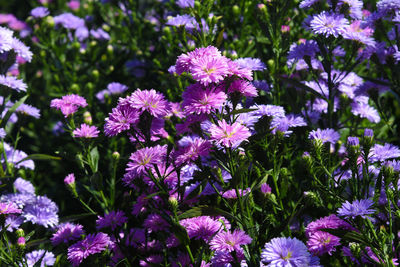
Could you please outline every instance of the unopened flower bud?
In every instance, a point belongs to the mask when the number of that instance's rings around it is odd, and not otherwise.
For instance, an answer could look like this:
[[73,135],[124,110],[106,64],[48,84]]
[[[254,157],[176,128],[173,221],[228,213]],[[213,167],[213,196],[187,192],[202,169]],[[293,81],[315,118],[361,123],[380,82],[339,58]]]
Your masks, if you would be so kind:
[[55,24],[54,19],[52,16],[47,16],[44,21],[46,25],[48,25],[50,27],[54,27]]
[[16,230],[16,233],[18,237],[22,237],[25,236],[25,233],[23,229],[19,228]]
[[73,85],[72,83],[70,90],[71,88],[71,91],[75,93],[79,93],[80,89],[79,85],[75,83]]
[[281,31],[282,33],[286,33],[290,32],[290,26],[286,25],[282,25],[281,27]]
[[271,194],[271,190],[272,191],[270,186],[266,183],[264,183],[260,186],[262,187],[260,188],[262,193],[265,195]]
[[178,202],[177,197],[176,199],[175,195],[171,195],[168,200],[168,201],[171,206],[171,207],[176,208],[177,208],[179,203]]
[[73,186],[75,183],[75,177],[73,173],[70,173],[72,174],[67,175],[64,180],[64,183],[68,186]]
[[90,112],[89,111],[85,111],[83,115],[84,121],[86,124],[91,125],[92,123],[92,117]]
[[120,156],[120,153],[116,151],[115,150],[112,154],[113,159],[115,160],[119,160]]
[[235,16],[239,16],[240,14],[240,9],[238,5],[233,5],[232,7],[232,11],[234,15]]
[[26,244],[26,240],[25,237],[21,237],[23,236],[19,237],[17,241],[17,245],[22,248],[25,248]]
[[100,74],[98,70],[94,70],[93,69],[92,74],[95,78],[98,78]]

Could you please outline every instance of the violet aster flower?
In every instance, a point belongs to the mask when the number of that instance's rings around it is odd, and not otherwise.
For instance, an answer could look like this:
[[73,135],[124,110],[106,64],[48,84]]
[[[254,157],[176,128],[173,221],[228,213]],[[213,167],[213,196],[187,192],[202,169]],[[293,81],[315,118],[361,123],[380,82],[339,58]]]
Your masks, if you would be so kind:
[[[222,194],[223,199],[224,198],[231,199],[236,199],[237,197],[236,189],[230,189]],[[238,189],[239,195],[242,197],[246,195],[251,192],[251,189],[249,188],[245,188],[247,189]]]
[[396,158],[400,157],[400,150],[398,147],[388,143],[384,144],[386,145],[375,144],[371,149],[369,156],[371,162],[378,162],[378,161],[382,162],[388,159]]
[[57,232],[53,234],[53,236],[51,239],[51,241],[54,246],[58,245],[62,243],[68,244],[69,241],[74,241],[80,239],[81,235],[84,235],[85,233],[82,225],[70,223],[68,222],[58,226]]
[[191,32],[198,28],[198,23],[197,23],[195,18],[189,15],[185,14],[183,15],[178,15],[174,17],[170,17],[167,22],[166,25],[173,26],[177,27],[184,26],[187,31]]
[[342,204],[342,207],[338,209],[338,215],[347,218],[351,218],[353,219],[357,217],[357,216],[361,216],[363,218],[368,218],[370,217],[365,215],[368,215],[373,214],[375,211],[372,207],[374,203],[373,200],[367,199],[363,199],[361,200],[356,200],[351,203],[348,201]]
[[374,31],[370,28],[369,27],[361,28],[361,21],[353,21],[349,26],[343,34],[343,38],[359,42],[360,43],[369,46],[375,46],[375,40],[371,37]]
[[128,105],[120,105],[120,103],[117,107],[112,109],[112,113],[109,113],[109,117],[105,119],[104,133],[108,136],[114,136],[122,132],[130,129],[132,125],[139,121],[139,114],[138,110],[133,108]]
[[71,262],[73,266],[77,266],[81,264],[83,260],[91,255],[99,253],[107,249],[107,247],[111,246],[113,243],[108,235],[101,232],[96,234],[90,234],[83,240],[76,243],[72,245],[68,248],[68,258],[70,262]]
[[19,177],[19,178],[16,179],[13,184],[15,188],[19,193],[24,194],[30,194],[34,195],[35,193],[35,189],[31,182],[30,182]]
[[98,216],[98,218],[96,221],[96,229],[101,229],[110,227],[113,231],[118,227],[122,225],[127,222],[127,218],[124,213],[124,212],[118,210],[116,211],[111,211],[102,217]]
[[101,28],[99,28],[95,30],[95,29],[90,30],[90,34],[93,38],[104,41],[105,40],[110,40],[110,35],[105,31]]
[[251,106],[250,109],[255,109],[257,110],[250,112],[253,114],[262,117],[262,116],[275,117],[284,117],[285,115],[285,111],[283,107],[274,105],[253,105],[255,106]]
[[221,108],[225,102],[227,98],[227,96],[220,87],[211,87],[203,88],[200,84],[196,83],[187,87],[182,96],[183,100],[182,107],[187,114],[203,114],[201,113],[210,114],[213,110]]
[[70,13],[64,13],[60,15],[54,17],[54,21],[55,25],[61,24],[64,28],[69,29],[77,29],[85,26],[85,21],[81,18],[78,17]]
[[224,252],[241,251],[241,246],[244,245],[250,244],[252,242],[252,238],[246,234],[243,230],[242,230],[237,229],[232,232],[221,231],[216,235],[212,239],[209,244],[211,250]]
[[282,132],[285,136],[289,136],[292,132],[293,131],[288,131],[289,128],[296,127],[306,126],[307,125],[304,119],[300,116],[295,116],[294,114],[290,114],[283,117],[274,117],[272,121],[271,120],[271,125],[272,133],[275,133],[274,134],[278,131]]
[[208,56],[202,56],[204,57],[197,58],[192,60],[191,65],[190,71],[194,79],[202,84],[206,86],[211,83],[216,83],[223,80],[229,73],[228,68],[228,59],[222,56],[218,57]]
[[244,260],[245,257],[242,250],[240,250],[235,252],[235,256],[237,257],[233,257],[232,253],[225,251],[217,251],[215,252],[213,257],[211,260],[211,265],[207,265],[209,266],[218,267],[230,267],[232,262],[236,262],[234,263],[240,262],[240,266],[243,267],[247,267],[247,265],[245,261]]
[[5,132],[4,128],[0,128],[0,138],[3,139],[6,137],[6,130]]
[[211,143],[208,141],[201,138],[195,138],[190,144],[177,151],[176,159],[176,163],[179,165],[190,162],[191,161],[195,161],[197,158],[206,156],[208,155],[211,148]]
[[217,125],[214,124],[213,123],[209,129],[211,140],[217,143],[217,144],[235,148],[239,146],[243,141],[247,140],[247,138],[251,136],[251,134],[248,128],[236,122],[231,124],[229,124],[224,120],[217,122]]
[[271,90],[270,87],[270,85],[266,82],[268,81],[262,80],[257,80],[252,82],[254,86],[258,89],[263,91],[268,92]]
[[8,87],[17,91],[18,92],[22,91],[26,91],[27,86],[22,80],[18,79],[13,76],[5,76],[0,74],[0,85],[2,85]]
[[303,43],[297,44],[295,43],[291,45],[287,59],[288,57],[289,61],[291,59],[298,60],[302,59],[306,56],[311,57],[309,58],[314,58],[317,52],[319,52],[318,44],[313,40],[308,40]]
[[377,4],[377,6],[378,12],[383,13],[387,13],[392,11],[396,11],[400,10],[400,1],[398,0],[380,0]]
[[21,209],[17,208],[17,206],[13,203],[9,202],[3,203],[5,202],[0,202],[0,214],[5,214],[3,215],[10,214],[19,214],[23,211]]
[[82,97],[78,95],[74,94],[64,96],[60,99],[53,99],[51,102],[50,107],[55,108],[59,110],[63,113],[65,117],[67,117],[77,111],[79,107],[84,107],[88,106],[86,100]]
[[23,215],[25,219],[25,221],[29,221],[35,224],[41,225],[47,228],[52,227],[58,224],[58,208],[56,204],[48,198],[44,196],[36,196],[33,200],[27,203],[23,211]]
[[266,69],[266,65],[258,58],[252,58],[246,57],[248,58],[239,58],[235,60],[234,60],[240,67],[249,69],[253,71],[262,71]]
[[381,121],[379,114],[377,110],[369,105],[368,104],[368,103],[358,101],[354,101],[351,105],[353,114],[357,116],[358,114],[361,118],[365,118],[374,123],[377,123]]
[[[6,154],[7,162],[12,163],[13,163],[15,168],[20,168],[24,167],[25,168],[32,169],[32,171],[35,167],[33,160],[27,160],[20,162],[20,161],[24,159],[28,156],[25,152],[15,149],[8,144],[7,143],[3,143],[4,145],[4,149]],[[4,162],[4,159],[2,159],[1,162]]]
[[[149,90],[145,90],[137,89],[137,90],[128,97],[127,96],[126,102],[130,104],[132,108],[138,109],[142,112],[146,111],[155,117],[159,118],[165,116],[169,113],[169,106],[168,101],[165,100],[163,95],[157,92],[153,89]],[[120,104],[125,104],[125,101],[121,100]]]
[[313,234],[318,231],[322,229],[343,229],[350,230],[352,229],[351,225],[346,222],[338,217],[334,214],[331,214],[331,215],[321,218],[308,224],[305,231],[306,235],[308,238]]
[[28,267],[34,267],[34,266],[38,267],[53,266],[56,260],[56,259],[53,253],[40,249],[41,250],[36,250],[26,254],[25,256],[26,262]]
[[99,131],[96,126],[90,126],[84,123],[85,124],[81,124],[80,128],[75,129],[73,132],[73,136],[79,138],[93,138],[98,137]]
[[169,225],[169,223],[162,218],[159,214],[153,213],[148,215],[144,222],[143,227],[147,229],[151,232],[164,231],[168,229]]
[[274,238],[267,243],[266,242],[265,247],[262,251],[261,256],[261,260],[264,264],[268,264],[271,266],[308,266],[310,262],[310,254],[307,250],[307,247],[301,241],[296,238],[289,238],[282,237],[278,238]]
[[348,21],[343,15],[339,14],[331,13],[323,11],[323,12],[319,14],[314,16],[310,23],[311,28],[313,33],[317,34],[321,34],[327,37],[332,35],[336,38],[341,35],[345,32],[348,25]]
[[204,240],[207,244],[210,240],[210,238],[214,236],[219,230],[223,229],[223,226],[221,222],[217,220],[215,220],[208,216],[200,216],[198,217],[190,218],[181,220],[180,223],[186,230],[189,236],[189,238],[193,238],[199,240]]
[[112,82],[107,85],[107,90],[112,94],[121,94],[125,92],[128,88],[126,85],[116,82]]
[[35,107],[32,106],[27,104],[22,103],[15,111],[21,114],[31,116],[35,118],[40,118],[40,110]]
[[340,10],[343,9],[347,10],[350,17],[354,19],[362,19],[363,16],[362,11],[363,6],[363,2],[359,0],[339,0],[337,6],[336,5],[336,10]]
[[228,89],[228,93],[238,92],[247,97],[254,97],[258,96],[258,92],[255,86],[251,83],[245,80],[239,79],[241,80],[234,80],[230,85]]
[[189,72],[192,66],[192,61],[193,61],[202,57],[208,56],[211,57],[216,57],[218,58],[222,56],[220,51],[216,48],[212,46],[207,46],[209,47],[201,48],[197,48],[193,51],[189,52],[190,53],[179,55],[175,65],[176,71],[177,74],[180,75],[184,72]]
[[135,152],[131,154],[130,158],[130,162],[128,162],[126,170],[134,173],[138,176],[145,174],[149,168],[152,168],[154,164],[158,164],[163,162],[164,158],[166,155],[166,146],[158,145],[154,147],[146,147]]
[[321,129],[314,130],[310,132],[309,137],[310,140],[319,140],[323,143],[327,143],[328,142],[332,144],[335,144],[340,138],[340,134],[332,129],[329,128],[321,130]]
[[320,256],[326,253],[327,253],[331,256],[334,251],[336,251],[336,247],[340,245],[340,238],[333,235],[329,233],[322,231],[317,231],[310,236],[308,241],[307,242],[307,246],[309,250],[313,255],[317,255]]
[[42,18],[50,14],[49,13],[49,12],[47,8],[45,7],[37,7],[33,9],[32,9],[30,13],[31,15],[32,16],[36,18]]
[[321,1],[319,0],[302,0],[299,6],[301,8],[306,9],[310,7],[316,3]]
[[194,6],[194,0],[177,0],[175,3],[181,8],[186,8],[190,7],[193,8]]

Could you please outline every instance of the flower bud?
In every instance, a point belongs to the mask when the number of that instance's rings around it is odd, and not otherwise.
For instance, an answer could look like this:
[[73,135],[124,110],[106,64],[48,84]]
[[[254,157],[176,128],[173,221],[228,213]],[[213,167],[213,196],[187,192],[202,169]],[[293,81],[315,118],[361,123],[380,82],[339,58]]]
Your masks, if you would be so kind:
[[239,16],[240,14],[240,9],[238,5],[233,5],[232,7],[232,11],[234,15],[235,16]]
[[18,237],[22,237],[25,236],[25,233],[23,229],[19,228],[16,230],[16,233]]
[[54,27],[55,24],[54,19],[52,16],[47,16],[44,21],[46,25],[48,25],[50,27]]
[[75,83],[74,82],[71,86],[71,88],[70,88],[72,92],[77,93],[79,93],[80,89],[79,85]]
[[115,160],[119,160],[120,156],[120,153],[116,151],[115,150],[112,154],[112,158]]
[[98,78],[100,74],[98,70],[97,71],[96,69],[92,71],[92,75],[97,79]]
[[73,173],[72,173],[68,175],[67,175],[64,180],[64,183],[68,186],[74,186],[75,184],[75,177]]
[[262,193],[265,195],[271,194],[272,189],[271,188],[267,183],[263,183],[261,186],[261,188],[260,188]]
[[89,125],[93,124],[92,123],[92,117],[90,112],[89,111],[85,111],[87,112],[84,112],[83,116],[84,120],[84,124],[85,123]]
[[21,248],[24,249],[26,245],[26,241],[25,237],[21,237],[23,236],[19,237],[17,241],[17,245]]

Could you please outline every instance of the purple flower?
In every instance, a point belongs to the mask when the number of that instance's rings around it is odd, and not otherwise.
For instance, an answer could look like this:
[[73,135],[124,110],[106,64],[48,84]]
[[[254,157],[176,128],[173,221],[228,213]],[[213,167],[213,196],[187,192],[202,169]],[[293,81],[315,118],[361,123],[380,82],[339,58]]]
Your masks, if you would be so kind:
[[240,66],[238,67],[240,67],[249,69],[253,71],[262,71],[266,69],[266,65],[258,58],[239,58],[234,61],[235,62]]
[[343,38],[359,42],[360,43],[365,45],[374,47],[375,45],[375,41],[371,36],[373,33],[373,29],[367,27],[363,28],[361,28],[361,21],[353,21],[347,29],[343,34]]
[[338,209],[338,215],[347,218],[351,218],[353,219],[357,217],[357,216],[361,216],[362,218],[366,218],[370,217],[365,215],[368,215],[373,214],[375,211],[372,207],[374,203],[373,200],[367,199],[363,199],[361,200],[356,200],[351,203],[348,201],[342,204],[342,207]]
[[246,234],[243,230],[239,230],[237,229],[232,232],[221,231],[216,235],[214,237],[210,242],[209,245],[210,245],[210,249],[215,251],[222,252],[233,252],[231,251],[241,252],[242,250],[240,246],[249,244],[252,242],[252,238]]
[[203,156],[203,157],[208,155],[211,148],[211,143],[208,141],[201,138],[196,138],[186,146],[181,149],[177,151],[176,159],[176,163],[179,165],[190,162],[191,161],[195,161],[198,157]]
[[295,116],[294,114],[290,114],[283,117],[274,117],[272,121],[271,120],[271,125],[272,133],[275,133],[274,134],[278,131],[284,133],[285,136],[289,136],[292,132],[293,131],[288,131],[289,128],[296,127],[306,126],[307,125],[304,119],[300,116]]
[[220,221],[212,219],[211,217],[207,216],[200,216],[198,217],[190,218],[179,221],[181,225],[186,228],[186,230],[189,236],[189,238],[193,238],[199,240],[199,239],[204,240],[207,244],[210,240],[210,238],[214,236],[219,230],[223,229],[223,225]]
[[310,132],[309,137],[310,140],[319,140],[323,143],[327,143],[328,142],[332,144],[335,144],[340,138],[340,134],[332,129],[329,128],[321,130],[321,129],[314,130]]
[[175,17],[173,17],[169,18],[166,24],[166,25],[173,26],[177,27],[184,26],[187,31],[191,32],[195,30],[198,26],[198,24],[195,19],[195,18],[189,15],[185,14],[183,15],[178,15]]
[[308,224],[305,231],[306,235],[308,238],[313,234],[318,231],[322,229],[340,229],[338,228],[350,230],[353,228],[348,223],[338,217],[334,214],[330,215],[319,219]]
[[27,46],[19,40],[15,38],[13,38],[12,43],[12,48],[17,55],[18,56],[27,61],[30,62],[32,59],[33,54]]
[[101,232],[96,234],[90,234],[83,240],[76,243],[72,245],[68,248],[68,258],[70,262],[71,262],[73,266],[77,266],[81,264],[84,259],[93,254],[99,253],[107,249],[107,247],[111,246],[113,243],[108,235]]
[[110,35],[101,28],[99,28],[95,30],[94,29],[90,30],[90,35],[94,37],[95,39],[102,40],[110,40]]
[[213,110],[221,108],[225,102],[227,98],[227,96],[224,92],[221,87],[207,87],[203,88],[200,84],[196,83],[187,87],[182,96],[183,100],[182,106],[187,114],[203,114],[201,113],[210,114]]
[[332,256],[332,252],[336,251],[336,247],[340,245],[340,238],[333,235],[329,233],[322,231],[317,231],[310,236],[308,241],[307,242],[307,246],[310,252],[314,255],[316,255],[320,256],[326,253],[327,253]]
[[147,218],[145,220],[143,225],[148,231],[152,232],[163,231],[167,230],[169,226],[168,222],[163,219],[159,214],[151,213],[153,214],[149,214]]
[[396,158],[400,157],[400,150],[398,147],[388,143],[384,144],[386,145],[375,144],[371,149],[369,156],[371,162],[378,162],[378,161],[382,162],[388,159]]
[[36,18],[42,18],[50,14],[49,13],[49,12],[47,8],[45,7],[37,7],[33,9],[32,9],[30,13],[31,15],[32,16]]
[[307,250],[307,247],[301,241],[296,238],[289,238],[282,237],[278,238],[274,238],[267,243],[266,242],[265,247],[262,251],[261,256],[261,260],[264,264],[268,264],[271,266],[308,266],[310,262],[310,254]]
[[323,11],[323,12],[313,17],[310,23],[311,29],[314,34],[321,34],[327,37],[332,35],[336,38],[341,35],[345,32],[348,25],[348,20],[344,16],[340,14],[330,13]]
[[127,165],[126,171],[132,172],[137,176],[141,175],[146,174],[148,169],[153,167],[154,164],[158,164],[163,162],[164,158],[166,155],[166,146],[157,145],[156,147],[146,147],[135,152],[130,155],[130,161]]
[[54,17],[54,21],[55,25],[61,24],[64,28],[69,29],[77,29],[85,26],[85,21],[81,18],[78,17],[70,13],[64,13],[60,15]]
[[217,125],[213,124],[211,126],[209,129],[211,140],[217,143],[217,144],[235,148],[239,146],[243,141],[247,140],[247,138],[251,136],[251,134],[248,128],[236,122],[229,124],[224,120],[222,120],[217,122]]
[[378,12],[383,13],[387,13],[392,11],[396,11],[400,10],[400,1],[398,0],[380,0],[377,4],[377,6]]
[[8,87],[17,91],[18,92],[22,91],[26,91],[27,86],[23,81],[18,79],[13,76],[5,76],[0,74],[0,85],[2,85]]
[[127,218],[122,211],[116,210],[118,211],[111,211],[102,217],[98,216],[98,218],[96,221],[96,228],[97,230],[110,227],[113,232],[117,227],[119,227],[122,225],[127,222]]
[[62,243],[68,244],[69,241],[74,241],[78,239],[80,239],[81,235],[85,234],[84,230],[82,225],[70,223],[65,223],[60,225],[59,225],[56,233],[54,233],[52,238],[51,239],[52,244],[55,246]]
[[68,174],[64,179],[64,183],[67,185],[71,185],[75,183],[75,177],[74,173],[70,173],[72,174]]
[[77,111],[79,107],[84,107],[88,106],[86,100],[82,97],[78,95],[72,94],[64,96],[60,99],[53,99],[51,102],[50,107],[55,108],[59,110],[63,113],[65,117],[67,117]]
[[21,209],[17,208],[15,204],[14,203],[6,202],[8,203],[0,202],[0,215],[3,214],[3,215],[12,214],[20,214],[22,212]]
[[297,44],[295,43],[291,45],[289,53],[287,58],[290,60],[292,59],[297,60],[303,59],[306,56],[310,57],[310,59],[315,57],[316,53],[319,52],[318,44],[313,40],[308,40],[303,43]]
[[28,267],[34,267],[34,266],[38,267],[53,266],[56,260],[56,259],[53,253],[40,249],[41,250],[36,250],[26,254],[25,256],[27,264]]
[[350,17],[354,19],[362,19],[363,16],[362,11],[363,6],[363,2],[359,0],[339,0],[338,3],[337,7],[336,5],[336,10],[342,10],[344,9],[348,11]]
[[229,73],[228,66],[228,59],[222,56],[218,57],[208,56],[202,56],[204,57],[197,58],[192,60],[191,65],[190,71],[194,79],[202,84],[206,86],[211,83],[216,83],[223,80]]
[[0,138],[3,139],[5,138],[7,133],[6,132],[4,129],[5,128],[0,128]]
[[130,129],[132,125],[139,121],[139,114],[138,110],[133,108],[128,105],[118,105],[117,107],[112,109],[112,113],[109,113],[109,117],[105,119],[104,133],[108,136],[114,136],[122,132]]
[[27,203],[23,211],[23,215],[25,219],[25,221],[29,221],[35,224],[41,225],[47,228],[52,227],[58,224],[58,208],[56,204],[48,198],[44,196],[36,196],[33,200]]
[[301,8],[305,8],[305,9],[310,7],[314,4],[320,1],[321,0],[302,0],[302,1],[299,6]]
[[359,97],[357,100],[352,103],[351,104],[353,114],[357,116],[357,115],[361,117],[361,118],[365,118],[374,123],[378,123],[380,121],[380,117],[378,111],[374,108],[369,105],[368,104],[368,100],[364,101],[359,101],[360,99]]
[[[153,89],[149,90],[142,90],[138,89],[129,96],[125,101],[130,104],[132,108],[138,109],[142,112],[146,111],[155,117],[159,118],[165,116],[169,113],[169,103],[165,100],[163,95],[157,92]],[[124,101],[119,103],[124,104]]]
[[280,106],[270,105],[253,105],[255,106],[251,106],[250,109],[255,109],[257,110],[250,112],[253,114],[262,117],[262,116],[275,117],[283,117],[285,116],[285,112],[284,108]]
[[96,126],[90,126],[84,123],[85,124],[81,124],[80,128],[75,129],[73,132],[73,136],[77,138],[94,138],[98,137],[99,131]]
[[[223,199],[224,198],[231,199],[236,199],[237,197],[236,189],[230,189],[222,194]],[[245,188],[247,189],[238,189],[239,195],[242,197],[246,195],[251,192],[251,189],[249,188]]]
[[272,89],[270,89],[270,85],[266,82],[268,81],[262,80],[257,80],[252,82],[255,87],[260,90],[262,90],[266,92],[268,92]]
[[186,8],[190,7],[193,8],[194,6],[194,0],[177,0],[175,3],[181,8]]
[[35,107],[32,106],[27,104],[22,103],[15,111],[21,114],[31,116],[35,118],[40,118],[40,110]]
[[[6,154],[7,162],[15,164],[14,165],[14,167],[19,168],[23,167],[25,168],[32,169],[32,171],[35,167],[33,160],[25,160],[21,162],[20,161],[24,159],[28,156],[25,152],[15,149],[8,144],[4,142],[4,149]],[[4,158],[0,161],[4,162]]]
[[256,88],[252,83],[245,80],[240,79],[238,80],[234,80],[230,85],[228,89],[228,93],[231,93],[238,92],[243,95],[247,97],[254,97],[258,96],[258,92]]
[[15,180],[13,185],[18,192],[22,194],[30,194],[34,195],[35,193],[35,189],[31,182],[30,182],[19,177]]

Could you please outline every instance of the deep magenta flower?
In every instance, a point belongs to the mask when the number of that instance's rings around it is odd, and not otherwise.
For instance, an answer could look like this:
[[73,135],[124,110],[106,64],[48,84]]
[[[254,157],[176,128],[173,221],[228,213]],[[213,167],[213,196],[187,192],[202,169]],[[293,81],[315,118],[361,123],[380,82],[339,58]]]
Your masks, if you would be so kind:
[[243,230],[239,230],[237,229],[232,232],[221,231],[216,235],[214,237],[210,242],[210,249],[221,252],[230,252],[234,251],[238,252],[242,250],[240,246],[244,245],[249,244],[252,242],[252,238],[246,234]]
[[186,114],[210,114],[213,110],[221,108],[225,102],[227,98],[227,96],[224,92],[221,87],[211,87],[203,88],[200,84],[196,83],[187,87],[182,96],[183,100],[182,106]]
[[67,117],[77,111],[79,107],[84,107],[88,106],[86,100],[82,97],[78,95],[74,94],[64,96],[60,99],[53,99],[51,102],[50,107],[55,108],[59,110],[63,113],[65,117]]
[[[223,199],[224,198],[231,199],[236,199],[237,197],[236,189],[230,189],[222,194]],[[239,195],[242,197],[246,195],[251,192],[251,189],[249,188],[245,188],[247,189],[238,189]]]
[[67,244],[70,241],[74,241],[80,239],[81,235],[85,234],[84,230],[82,225],[70,223],[65,223],[60,225],[59,224],[57,232],[53,234],[53,236],[51,239],[52,244],[55,246],[59,244],[63,243]]
[[308,238],[313,234],[318,231],[322,229],[345,229],[350,230],[352,229],[351,225],[346,222],[338,217],[334,214],[331,214],[331,215],[321,218],[308,224],[305,230],[306,235]]
[[331,234],[327,232],[321,231],[317,231],[310,236],[308,241],[307,242],[307,246],[309,250],[312,254],[320,256],[326,253],[327,253],[331,256],[334,251],[336,251],[336,247],[340,245],[340,238]]
[[152,168],[154,164],[162,163],[166,155],[166,146],[158,145],[154,147],[146,147],[135,152],[130,155],[130,161],[127,165],[126,171],[132,172],[138,176],[145,174],[149,168]]
[[221,222],[217,220],[215,220],[208,216],[198,216],[200,217],[195,217],[181,220],[180,223],[183,227],[185,227],[187,232],[189,236],[189,238],[199,239],[203,240],[208,243],[209,242],[211,237],[212,237],[219,231],[223,229],[223,226]]
[[169,111],[169,106],[168,101],[165,100],[163,95],[157,92],[153,89],[149,90],[145,90],[137,89],[137,90],[128,97],[127,96],[127,101],[132,107],[141,111],[142,112],[146,111],[155,117],[160,118],[168,115]]
[[243,95],[247,97],[254,97],[258,96],[258,92],[256,87],[251,83],[245,80],[239,79],[234,81],[230,84],[230,85],[228,89],[228,93],[238,92]]
[[96,126],[90,126],[84,123],[85,124],[81,124],[80,128],[75,129],[73,132],[73,136],[79,138],[93,138],[98,137],[99,131]]
[[108,235],[101,232],[96,234],[90,234],[83,240],[76,243],[72,245],[68,248],[68,258],[70,262],[71,262],[73,266],[77,266],[81,264],[84,259],[93,254],[99,253],[105,250],[110,246],[114,244],[113,243]]
[[122,132],[130,129],[132,125],[139,121],[139,114],[138,110],[133,108],[129,105],[125,105],[119,104],[117,107],[112,109],[112,113],[109,113],[109,117],[105,119],[104,133],[108,136],[114,136]]
[[177,151],[176,160],[175,160],[178,165],[192,161],[194,161],[201,156],[206,156],[208,155],[211,148],[211,143],[208,141],[201,138],[195,138],[191,143],[181,149]]
[[122,225],[127,222],[127,218],[124,213],[124,212],[118,210],[116,211],[111,211],[102,217],[98,216],[98,218],[96,221],[96,227],[98,230],[101,229],[110,227],[113,231],[118,227]]
[[217,121],[217,125],[212,124],[209,130],[211,136],[211,140],[217,143],[217,144],[235,148],[239,146],[243,141],[247,140],[247,138],[251,136],[251,134],[248,128],[236,122],[232,124],[228,124],[225,120]]
[[10,214],[19,214],[23,211],[22,210],[16,207],[14,203],[9,203],[11,202],[6,203],[2,202],[0,204],[0,215],[3,214],[5,215]]

